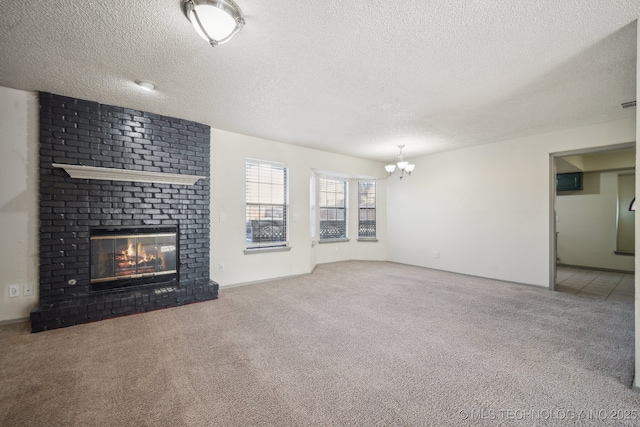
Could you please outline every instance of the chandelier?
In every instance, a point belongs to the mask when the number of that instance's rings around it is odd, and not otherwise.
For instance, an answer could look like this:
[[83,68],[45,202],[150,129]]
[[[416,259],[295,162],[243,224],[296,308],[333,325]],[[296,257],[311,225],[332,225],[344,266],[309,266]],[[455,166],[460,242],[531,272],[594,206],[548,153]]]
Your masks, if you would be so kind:
[[213,46],[225,43],[229,40],[244,26],[245,22],[243,15],[240,9],[233,0],[184,0],[183,6],[183,10],[186,16],[192,24],[199,35]]
[[385,166],[388,176],[392,175],[396,169],[396,165],[400,173],[400,179],[403,179],[405,173],[410,176],[416,165],[410,163],[404,160],[404,156],[402,151],[405,145],[398,145],[400,152],[398,156],[397,155],[397,160],[396,164],[389,164]]

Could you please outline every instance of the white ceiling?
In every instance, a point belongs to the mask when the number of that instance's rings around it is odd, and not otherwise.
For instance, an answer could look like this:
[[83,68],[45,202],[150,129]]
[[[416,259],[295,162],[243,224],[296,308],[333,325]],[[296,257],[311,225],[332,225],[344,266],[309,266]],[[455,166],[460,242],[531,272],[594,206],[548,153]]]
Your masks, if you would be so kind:
[[[182,12],[181,0],[26,0],[3,2],[0,18],[0,85],[24,90],[45,91],[199,121],[220,129],[382,161],[394,160],[398,144],[405,144],[406,158],[553,130],[633,116],[636,108],[622,109],[620,103],[635,100],[636,62],[636,18],[640,16],[640,0],[322,0],[236,0],[245,15],[246,25],[231,41],[214,49],[198,36]],[[151,94],[134,85],[133,80],[151,81],[158,89]]]

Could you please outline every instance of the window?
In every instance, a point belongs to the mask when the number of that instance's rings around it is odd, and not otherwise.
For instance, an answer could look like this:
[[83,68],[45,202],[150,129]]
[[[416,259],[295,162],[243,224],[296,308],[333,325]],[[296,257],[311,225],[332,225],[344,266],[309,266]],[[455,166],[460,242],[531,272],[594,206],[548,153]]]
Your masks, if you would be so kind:
[[347,236],[347,211],[346,207],[347,191],[347,182],[345,181],[323,178],[319,178],[319,205],[320,227],[320,240],[346,238]]
[[247,248],[280,247],[287,245],[287,210],[288,206],[287,185],[288,170],[284,165],[250,160],[246,161],[246,238]]
[[358,204],[359,212],[358,235],[359,239],[376,239],[376,182],[372,181],[358,182]]

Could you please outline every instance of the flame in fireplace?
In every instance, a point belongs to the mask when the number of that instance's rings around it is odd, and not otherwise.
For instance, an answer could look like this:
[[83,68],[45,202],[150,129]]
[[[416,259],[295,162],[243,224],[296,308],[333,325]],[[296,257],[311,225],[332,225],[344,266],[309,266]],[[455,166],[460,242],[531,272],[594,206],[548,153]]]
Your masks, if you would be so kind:
[[146,261],[146,253],[142,244],[138,243],[136,252],[136,247],[134,241],[130,241],[126,250],[122,252],[124,256],[124,264],[131,266],[141,263]]
[[[147,254],[144,246],[142,242],[138,242],[137,248],[135,244],[135,240],[130,240],[127,249],[122,251],[122,255],[119,259],[119,267],[123,268],[128,266],[132,267],[137,265],[141,265],[155,260],[156,258],[155,254]],[[162,260],[163,265],[165,260]],[[135,274],[133,272],[128,274]]]
[[123,251],[123,253],[126,257],[128,259],[135,259],[135,255],[136,255],[134,244],[130,241],[128,247],[126,251]]
[[138,263],[146,262],[147,260],[147,258],[145,250],[142,244],[143,243],[138,243]]

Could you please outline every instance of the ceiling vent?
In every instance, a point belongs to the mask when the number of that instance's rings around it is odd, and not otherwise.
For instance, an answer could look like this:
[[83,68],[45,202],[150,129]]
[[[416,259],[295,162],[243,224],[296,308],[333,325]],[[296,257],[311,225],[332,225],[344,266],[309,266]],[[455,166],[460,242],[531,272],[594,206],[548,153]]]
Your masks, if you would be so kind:
[[623,109],[628,108],[635,107],[636,105],[636,101],[629,101],[631,102],[626,102],[621,104]]

